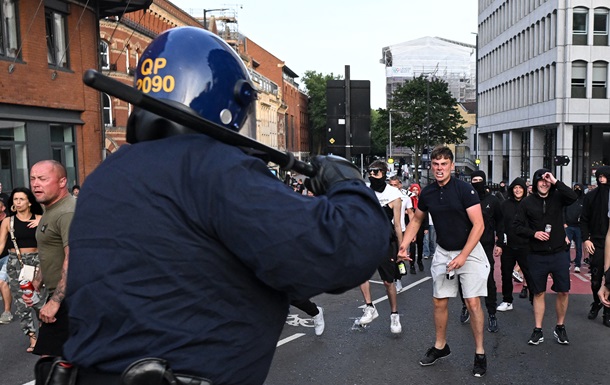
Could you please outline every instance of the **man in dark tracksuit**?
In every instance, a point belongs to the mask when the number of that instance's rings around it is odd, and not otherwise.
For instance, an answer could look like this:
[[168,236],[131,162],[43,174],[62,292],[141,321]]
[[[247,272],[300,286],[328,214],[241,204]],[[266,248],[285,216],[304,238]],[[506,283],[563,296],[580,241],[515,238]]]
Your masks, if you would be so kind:
[[569,344],[564,322],[567,310],[570,285],[569,269],[570,265],[569,245],[566,241],[563,217],[563,208],[573,203],[577,198],[576,193],[562,182],[557,180],[548,169],[539,169],[534,174],[532,180],[532,194],[523,199],[517,210],[517,215],[514,222],[516,233],[529,239],[529,246],[528,265],[531,279],[528,283],[531,291],[534,296],[533,302],[535,323],[535,328],[528,342],[531,345],[537,345],[544,341],[542,327],[545,305],[545,295],[548,276],[552,274],[553,284],[551,289],[557,293],[556,301],[557,323],[554,334],[560,344]]
[[504,228],[504,232],[503,236],[499,235],[502,250],[501,261],[502,292],[503,298],[503,302],[497,309],[501,311],[513,310],[513,269],[518,262],[525,279],[522,292],[523,298],[527,297],[527,283],[529,279],[529,271],[527,265],[527,259],[529,240],[516,234],[513,224],[514,219],[517,213],[517,209],[520,203],[525,196],[527,190],[524,178],[516,178],[510,185],[507,193],[509,197],[501,203],[501,208],[503,216]]
[[[588,315],[588,319],[595,319],[603,306],[599,299],[598,292],[601,287],[604,270],[604,260],[605,240],[609,225],[608,210],[608,200],[610,189],[610,166],[602,166],[596,171],[597,187],[585,195],[584,199],[580,225],[585,251],[590,254],[591,289],[593,294],[594,301],[591,305],[591,309]],[[604,306],[603,321],[604,325],[610,327],[610,308]]]
[[575,247],[574,272],[576,273],[580,273],[580,269],[582,257],[583,239],[581,236],[580,223],[583,206],[584,195],[583,194],[583,184],[575,184],[573,188],[578,198],[574,203],[564,209],[564,217],[566,226],[565,231],[570,242],[574,242]]
[[[504,234],[504,227],[502,213],[500,206],[500,202],[497,197],[486,191],[486,174],[480,170],[476,170],[471,175],[471,184],[479,196],[485,227],[484,232],[480,239],[480,242],[484,249],[490,264],[490,270],[487,281],[487,289],[488,293],[485,298],[485,302],[488,313],[488,331],[494,333],[499,331],[496,315],[497,305],[497,290],[494,275],[494,256],[502,251],[499,247],[495,248],[496,238],[496,234]],[[463,306],[460,320],[464,321],[464,314],[468,313],[462,297]]]

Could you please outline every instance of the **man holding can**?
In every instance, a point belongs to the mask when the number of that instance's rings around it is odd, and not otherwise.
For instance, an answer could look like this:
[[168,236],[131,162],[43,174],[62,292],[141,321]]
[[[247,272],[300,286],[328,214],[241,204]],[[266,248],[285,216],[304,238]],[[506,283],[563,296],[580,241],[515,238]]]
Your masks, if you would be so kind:
[[425,220],[428,212],[432,216],[437,232],[437,247],[432,260],[430,271],[433,281],[433,296],[435,329],[436,335],[434,346],[428,349],[425,355],[420,361],[420,365],[429,366],[450,355],[451,351],[447,342],[448,298],[458,296],[458,285],[462,288],[464,299],[471,318],[471,326],[475,344],[475,354],[472,374],[477,378],[486,375],[487,363],[484,346],[484,318],[480,298],[487,296],[487,281],[490,268],[485,251],[479,241],[484,231],[484,222],[479,197],[472,185],[451,176],[451,172],[454,167],[453,152],[447,147],[437,147],[431,153],[431,167],[435,180],[422,190],[414,217],[407,227],[398,254],[400,260],[406,260],[409,244]]
[[530,272],[531,280],[528,284],[533,296],[533,304],[535,323],[535,328],[527,344],[538,345],[544,341],[542,325],[545,309],[545,295],[548,276],[552,275],[553,283],[551,289],[557,293],[556,301],[557,323],[554,331],[554,335],[558,342],[563,345],[569,344],[564,322],[567,310],[570,285],[569,269],[570,265],[569,246],[564,228],[563,208],[573,203],[577,198],[576,193],[562,182],[556,179],[548,169],[539,169],[533,174],[532,189],[533,193],[522,200],[517,210],[514,225],[517,235],[523,236],[529,240],[529,252],[527,260]]

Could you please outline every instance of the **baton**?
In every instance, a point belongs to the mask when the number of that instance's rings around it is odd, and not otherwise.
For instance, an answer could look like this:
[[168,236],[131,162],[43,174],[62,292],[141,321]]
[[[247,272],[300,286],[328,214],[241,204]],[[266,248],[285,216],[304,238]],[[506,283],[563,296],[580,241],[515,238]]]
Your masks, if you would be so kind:
[[293,170],[310,177],[315,176],[316,172],[311,164],[296,159],[292,153],[280,151],[208,120],[186,109],[181,109],[160,99],[155,98],[125,84],[104,75],[94,70],[90,69],[83,74],[83,82],[90,87],[118,98],[136,106],[211,137],[226,144],[254,149],[262,152],[269,156],[270,161],[277,164],[284,170]]

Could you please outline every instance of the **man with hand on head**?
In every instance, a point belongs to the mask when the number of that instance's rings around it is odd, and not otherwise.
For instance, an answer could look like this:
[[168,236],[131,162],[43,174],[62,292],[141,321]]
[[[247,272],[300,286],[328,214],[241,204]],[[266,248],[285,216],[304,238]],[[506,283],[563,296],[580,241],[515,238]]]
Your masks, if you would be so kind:
[[566,234],[564,228],[563,208],[573,203],[577,198],[576,193],[562,182],[556,179],[548,169],[538,169],[533,176],[532,187],[533,193],[523,199],[517,209],[514,225],[517,234],[529,240],[528,268],[531,281],[527,283],[533,296],[533,306],[535,327],[527,344],[538,345],[544,341],[542,325],[545,309],[545,295],[548,276],[552,275],[553,283],[551,289],[557,293],[556,304],[557,322],[553,332],[558,343],[565,345],[570,344],[564,323],[568,305],[568,296],[570,288],[570,280],[569,271],[570,265],[569,244],[566,240]]

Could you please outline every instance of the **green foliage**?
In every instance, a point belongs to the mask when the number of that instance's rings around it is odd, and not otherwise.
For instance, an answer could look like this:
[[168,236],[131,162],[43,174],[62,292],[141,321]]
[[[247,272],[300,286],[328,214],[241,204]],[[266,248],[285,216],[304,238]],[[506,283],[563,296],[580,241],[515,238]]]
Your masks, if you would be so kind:
[[389,141],[388,124],[388,111],[384,109],[380,108],[376,110],[371,110],[371,155],[385,156],[387,147]]
[[320,154],[324,147],[326,127],[327,123],[326,104],[326,84],[328,80],[337,80],[343,78],[339,75],[329,74],[325,75],[314,71],[308,70],[301,79],[308,97],[308,109],[310,128],[310,132],[312,139],[312,154]]
[[[395,90],[389,105],[392,115],[392,140],[393,146],[405,146],[410,148],[415,154],[414,160],[415,168],[419,167],[421,156],[426,148],[433,149],[436,145],[447,144],[458,144],[467,139],[466,131],[463,126],[466,122],[461,116],[457,108],[458,104],[449,91],[447,82],[434,78],[429,80],[422,75],[405,83]],[[380,110],[380,124],[389,127],[389,116],[387,110]],[[380,141],[383,135],[379,134]]]

